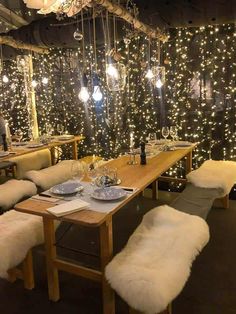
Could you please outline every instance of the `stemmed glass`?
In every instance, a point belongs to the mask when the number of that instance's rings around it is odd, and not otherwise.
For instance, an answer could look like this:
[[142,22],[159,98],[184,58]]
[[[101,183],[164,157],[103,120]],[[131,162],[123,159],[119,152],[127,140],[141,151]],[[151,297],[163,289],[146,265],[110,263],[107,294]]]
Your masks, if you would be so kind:
[[148,141],[152,143],[153,144],[155,144],[157,140],[157,138],[156,133],[149,133],[148,137]]
[[170,136],[171,136],[173,141],[175,141],[177,137],[177,127],[175,126],[171,126],[170,129]]
[[52,131],[52,125],[50,124],[46,124],[46,129],[45,127],[47,136],[49,136],[49,138],[52,134],[53,129]]
[[84,176],[84,169],[81,163],[82,162],[77,161],[73,161],[71,168],[71,175],[73,179],[74,180],[78,182],[80,182]]
[[166,143],[167,138],[169,135],[169,127],[165,126],[163,127],[162,128],[162,135],[164,138]]
[[62,135],[64,130],[64,126],[61,124],[57,124],[57,131],[58,131],[60,135]]
[[15,135],[14,136],[17,142],[21,142],[21,141],[23,137],[23,133],[21,129],[17,129],[15,132]]

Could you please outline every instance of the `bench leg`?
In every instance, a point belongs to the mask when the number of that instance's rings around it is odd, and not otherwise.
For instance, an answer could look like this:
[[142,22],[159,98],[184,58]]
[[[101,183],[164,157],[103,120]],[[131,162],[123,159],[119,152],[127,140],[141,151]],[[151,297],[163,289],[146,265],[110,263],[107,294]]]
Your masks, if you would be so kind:
[[30,290],[34,288],[34,274],[33,269],[32,254],[31,249],[27,254],[24,260],[19,268],[17,267],[14,268],[9,270],[8,273],[8,281],[12,283],[16,281],[18,279],[20,279],[24,281],[24,286],[25,288]]
[[34,280],[33,263],[32,256],[32,252],[31,250],[27,253],[26,257],[23,262],[22,267],[23,274],[24,286],[25,288],[30,290],[34,288],[35,285]]
[[228,193],[225,197],[221,198],[221,201],[224,209],[228,209],[229,207],[229,197]]
[[[166,310],[163,311],[159,313],[155,313],[158,314],[170,314],[172,313],[171,304],[169,304]],[[138,311],[131,308],[129,308],[129,314],[142,314],[142,313]]]

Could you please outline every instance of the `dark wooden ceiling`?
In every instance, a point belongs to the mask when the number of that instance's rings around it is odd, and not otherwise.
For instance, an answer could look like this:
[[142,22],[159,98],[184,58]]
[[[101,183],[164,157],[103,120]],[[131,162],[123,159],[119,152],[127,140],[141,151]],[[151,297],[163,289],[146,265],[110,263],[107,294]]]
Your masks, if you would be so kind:
[[135,0],[140,12],[140,16],[148,23],[153,25],[157,25],[162,28],[177,27],[184,27],[203,26],[211,24],[220,24],[236,22],[236,0]]

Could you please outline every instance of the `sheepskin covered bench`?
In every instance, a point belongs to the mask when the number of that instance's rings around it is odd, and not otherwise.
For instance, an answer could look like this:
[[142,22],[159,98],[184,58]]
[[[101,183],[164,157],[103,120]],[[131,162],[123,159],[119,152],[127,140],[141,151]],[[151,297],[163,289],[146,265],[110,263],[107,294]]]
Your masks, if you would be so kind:
[[[37,216],[21,213],[14,210],[11,210],[0,216],[0,228],[1,232],[0,243],[0,278],[11,279],[15,277],[23,277],[25,281],[25,288],[32,289],[34,285],[32,263],[31,248],[42,243],[44,238],[43,235],[43,231],[42,218]],[[13,269],[23,261],[23,272],[16,271]]]
[[37,189],[34,183],[24,180],[20,180],[12,179],[0,185],[0,213],[2,213],[7,210],[13,208],[16,203],[25,198],[36,194],[37,193]]
[[198,169],[191,172],[187,175],[187,180],[197,187],[210,189],[213,188],[222,190],[223,195],[221,198],[224,208],[229,208],[229,194],[232,188],[236,182],[236,162],[230,161],[206,160]]
[[182,290],[189,276],[192,263],[195,258],[200,252],[209,240],[209,229],[206,223],[202,218],[184,213],[165,205],[153,209],[144,216],[142,222],[135,231],[130,238],[124,249],[113,258],[106,268],[105,274],[107,279],[111,286],[128,304],[132,308],[143,313],[151,314],[163,312],[171,302]]
[[75,160],[64,160],[57,164],[41,170],[32,170],[25,173],[25,178],[35,183],[37,187],[38,187],[43,190],[46,190],[57,184],[59,184],[68,180],[71,179],[72,175],[72,165],[74,161]]
[[15,162],[16,166],[16,171],[15,175],[17,179],[22,179],[25,177],[25,173],[28,171],[33,170],[39,170],[43,168],[47,168],[47,167],[51,166],[51,154],[49,149],[45,149],[41,150],[18,156],[10,158],[9,161]]

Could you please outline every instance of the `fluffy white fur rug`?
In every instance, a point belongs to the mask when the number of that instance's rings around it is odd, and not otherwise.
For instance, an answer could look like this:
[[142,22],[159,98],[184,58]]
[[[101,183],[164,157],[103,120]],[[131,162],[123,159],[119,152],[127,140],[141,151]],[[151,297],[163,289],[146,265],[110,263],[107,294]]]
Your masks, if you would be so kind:
[[21,213],[14,210],[11,210],[0,216],[0,230],[1,234],[0,239],[0,277],[7,278],[7,270],[8,270],[16,266],[22,262],[30,248],[43,242],[43,237],[42,218],[37,216]]
[[71,179],[72,175],[71,169],[72,167],[73,160],[65,160],[53,166],[40,170],[33,170],[26,172],[25,177],[26,178],[32,181],[38,186],[40,187],[44,190],[46,190],[57,184],[59,184],[68,180]]
[[233,186],[236,182],[236,162],[232,161],[225,161],[207,160],[198,169],[191,172],[187,175],[187,180],[196,186],[204,188],[222,188],[224,195],[228,194]]
[[35,195],[37,193],[37,189],[34,183],[33,183],[29,181],[12,179],[3,184],[0,185],[0,207],[4,210],[11,208],[24,197]]
[[202,218],[184,213],[165,205],[156,208],[147,213],[144,217],[142,222],[130,238],[124,249],[118,254],[113,259],[108,265],[106,269],[106,277],[114,290],[133,308],[142,312],[149,314],[159,313],[164,310],[173,299],[180,293],[186,282],[189,276],[192,262],[209,240],[209,230],[207,224]]

